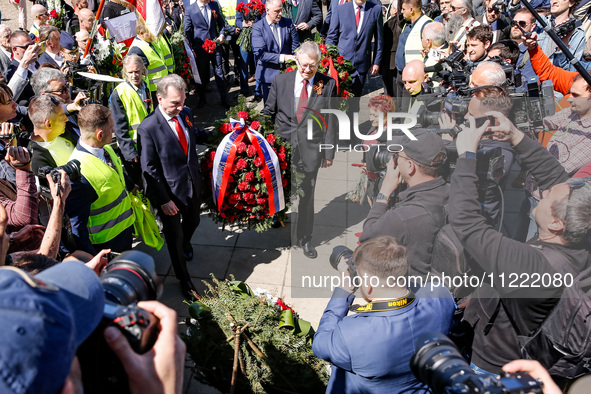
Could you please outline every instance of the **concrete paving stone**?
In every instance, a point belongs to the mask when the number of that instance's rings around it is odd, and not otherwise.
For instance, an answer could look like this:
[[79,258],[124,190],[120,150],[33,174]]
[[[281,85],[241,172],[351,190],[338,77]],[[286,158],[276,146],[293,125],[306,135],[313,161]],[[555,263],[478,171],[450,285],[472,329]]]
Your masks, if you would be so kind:
[[344,199],[346,193],[352,189],[348,187],[348,181],[338,180],[327,180],[329,179],[317,182],[315,190],[315,201],[331,201],[340,198]]
[[270,249],[235,248],[226,275],[227,279],[231,273],[238,280],[248,282],[252,280],[259,283],[276,284],[282,284],[284,279],[286,268],[287,270],[287,251],[281,251]]
[[278,249],[289,248],[291,244],[291,222],[285,222],[283,227],[275,229],[270,229],[262,233],[259,233],[254,230],[243,231],[238,237],[236,247],[241,247],[263,249]]
[[342,162],[335,162],[331,167],[319,169],[317,178],[319,183],[326,179],[333,180],[341,180],[346,181],[348,178],[348,170],[347,172],[349,166],[347,160]]
[[166,242],[159,252],[154,248],[148,246],[142,242],[141,242],[133,246],[133,249],[149,254],[154,259],[155,265],[156,273],[160,275],[167,275],[171,273],[171,263]]
[[225,227],[223,232],[222,229],[222,225],[214,222],[207,214],[202,214],[200,217],[200,224],[195,232],[191,242],[195,245],[210,245],[232,247],[236,244],[237,239],[242,230],[233,229]]
[[314,222],[315,226],[334,226],[339,230],[343,230],[346,228],[347,204],[343,196],[337,200],[334,200],[325,205],[319,212],[318,209],[314,217]]
[[220,246],[198,245],[193,245],[194,255],[193,260],[187,263],[188,270],[191,277],[209,279],[212,273],[218,278],[223,278],[226,272],[232,253],[232,249],[227,247]]

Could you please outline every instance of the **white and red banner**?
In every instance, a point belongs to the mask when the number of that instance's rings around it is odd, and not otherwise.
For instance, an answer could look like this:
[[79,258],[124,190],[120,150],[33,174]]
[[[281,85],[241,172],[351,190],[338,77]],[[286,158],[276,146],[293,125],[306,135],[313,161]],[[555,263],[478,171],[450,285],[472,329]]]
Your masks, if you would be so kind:
[[165,24],[165,18],[161,4],[159,0],[113,0],[117,3],[120,4],[129,9],[136,12],[137,16],[142,19],[150,31],[157,37],[163,31]]

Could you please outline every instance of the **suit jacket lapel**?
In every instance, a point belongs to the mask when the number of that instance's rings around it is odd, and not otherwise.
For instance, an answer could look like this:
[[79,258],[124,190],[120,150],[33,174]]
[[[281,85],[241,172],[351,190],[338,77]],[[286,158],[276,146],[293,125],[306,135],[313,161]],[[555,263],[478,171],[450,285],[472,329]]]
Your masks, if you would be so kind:
[[172,136],[174,143],[171,144],[177,147],[174,149],[176,149],[180,151],[180,153],[184,155],[184,152],[180,144],[179,138],[176,134],[176,132],[172,130],[172,129],[162,114],[160,110],[161,109],[155,109],[157,119],[160,124],[160,128],[166,131],[165,132]]

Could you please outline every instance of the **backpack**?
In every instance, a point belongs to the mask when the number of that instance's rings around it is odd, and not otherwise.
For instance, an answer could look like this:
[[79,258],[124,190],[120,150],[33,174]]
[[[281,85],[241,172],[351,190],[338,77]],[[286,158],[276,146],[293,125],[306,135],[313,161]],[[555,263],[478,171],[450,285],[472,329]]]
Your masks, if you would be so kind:
[[517,332],[522,355],[525,358],[539,361],[548,371],[552,375],[572,379],[591,372],[591,264],[578,274],[574,274],[567,268],[571,266],[564,254],[550,248],[543,248],[542,252],[555,270],[562,275],[566,283],[567,273],[572,275],[572,285],[564,288],[561,298],[542,323],[530,336],[522,336],[514,325]]
[[[422,207],[431,217],[439,229],[435,238],[431,254],[431,267],[430,276],[441,276],[443,272],[446,277],[463,277],[464,275],[471,276],[471,267],[469,263],[470,259],[448,221],[447,206],[442,206],[434,204],[429,204],[418,201],[410,201],[397,204],[396,207],[407,206],[415,206]],[[472,288],[457,287],[452,284],[444,283],[457,300],[464,297],[472,293]]]

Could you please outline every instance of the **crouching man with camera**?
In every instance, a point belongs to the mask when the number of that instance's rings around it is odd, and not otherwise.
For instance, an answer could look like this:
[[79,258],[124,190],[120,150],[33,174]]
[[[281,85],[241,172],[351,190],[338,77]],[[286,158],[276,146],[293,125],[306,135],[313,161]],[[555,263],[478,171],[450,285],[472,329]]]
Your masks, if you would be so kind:
[[[349,261],[341,260],[336,267],[341,277],[351,279],[350,283],[360,283],[359,290],[367,304],[362,306],[350,306],[355,297],[353,288],[336,288],[320,322],[313,344],[313,354],[334,364],[326,393],[396,393],[414,389],[414,392],[428,392],[427,388],[414,377],[410,369],[410,359],[413,355],[417,336],[423,332],[435,331],[447,334],[451,326],[455,307],[454,300],[447,289],[427,283],[424,287],[406,286],[408,267],[405,247],[400,245],[391,236],[381,236],[364,242],[356,249]],[[353,315],[347,316],[349,310],[353,311]]]

